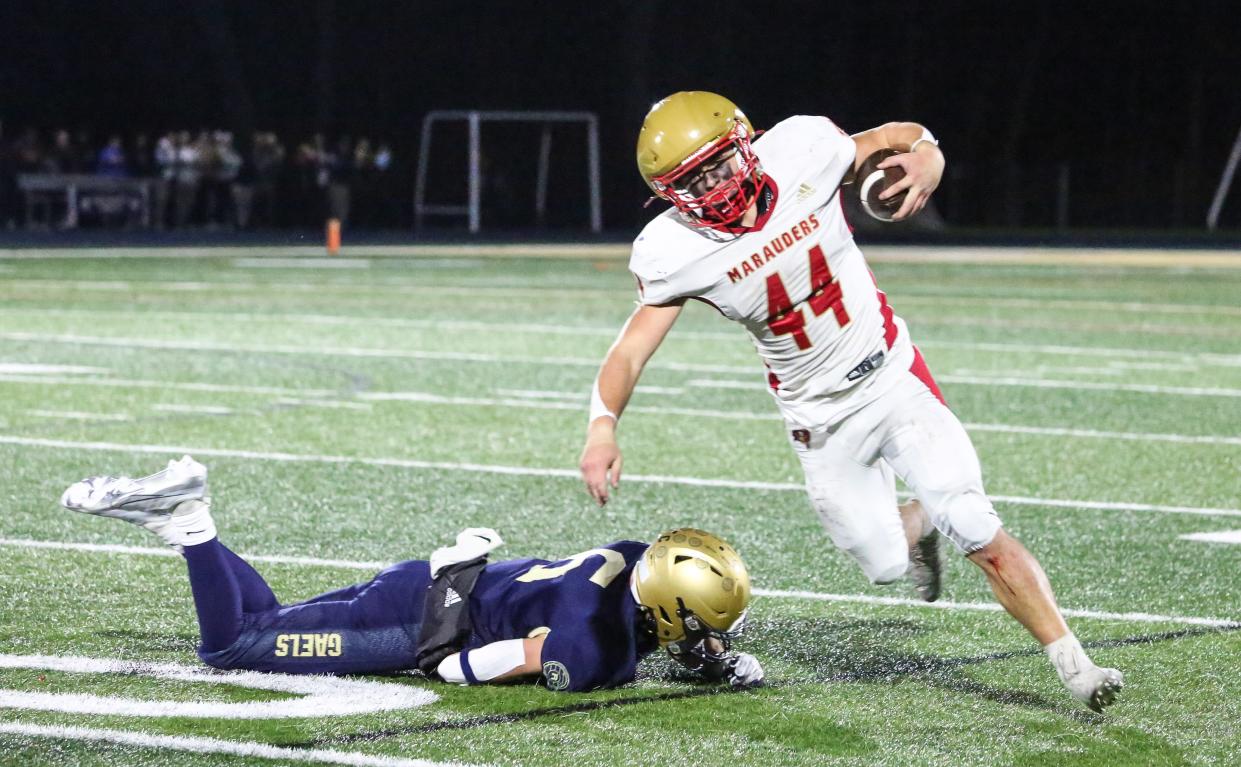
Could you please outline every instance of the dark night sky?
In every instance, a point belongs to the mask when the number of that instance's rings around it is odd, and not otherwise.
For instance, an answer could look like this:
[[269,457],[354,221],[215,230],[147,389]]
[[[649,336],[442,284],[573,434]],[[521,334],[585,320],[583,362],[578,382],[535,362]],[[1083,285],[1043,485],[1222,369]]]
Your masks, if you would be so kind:
[[[1233,2],[1100,2],[1050,3],[892,1],[764,3],[546,3],[215,0],[211,2],[156,0],[0,0],[0,113],[7,134],[22,126],[89,126],[97,132],[212,127],[271,128],[292,140],[316,131],[388,137],[411,156],[423,113],[434,108],[553,108],[591,110],[602,116],[606,215],[616,227],[639,221],[644,188],[632,165],[632,141],[647,105],[673,89],[716,89],[738,102],[760,128],[794,113],[824,113],[852,132],[895,118],[922,121],[937,133],[954,170],[955,197],[940,202],[958,222],[989,224],[1009,223],[1016,203],[1022,224],[1039,225],[1049,216],[1043,199],[1060,162],[1073,168],[1074,219],[1093,225],[1197,225],[1241,121],[1241,19]],[[1001,180],[1017,180],[1018,198],[994,193]]]

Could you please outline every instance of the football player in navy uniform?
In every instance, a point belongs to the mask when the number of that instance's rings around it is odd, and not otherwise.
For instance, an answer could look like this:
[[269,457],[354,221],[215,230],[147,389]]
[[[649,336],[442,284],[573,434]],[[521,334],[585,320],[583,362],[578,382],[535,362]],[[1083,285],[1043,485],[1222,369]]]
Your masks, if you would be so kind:
[[[429,561],[411,560],[388,567],[366,583],[352,585],[296,604],[282,605],[258,572],[219,541],[206,492],[207,468],[187,456],[148,478],[91,477],[67,488],[60,502],[71,510],[129,521],[153,532],[185,557],[200,629],[199,657],[211,667],[290,673],[378,673],[417,668],[445,681],[466,684],[540,678],[549,689],[576,691],[615,687],[633,681],[639,659],[658,648],[710,679],[747,687],[763,682],[763,669],[753,656],[732,651],[731,644],[742,628],[750,595],[749,573],[730,545],[711,534],[689,528],[665,532],[652,544],[622,540],[559,560],[521,559],[487,564],[485,555],[502,542],[493,530],[475,527],[460,534],[455,545],[436,550]],[[428,654],[425,640],[447,621],[448,640]],[[471,579],[451,580],[473,567]]]

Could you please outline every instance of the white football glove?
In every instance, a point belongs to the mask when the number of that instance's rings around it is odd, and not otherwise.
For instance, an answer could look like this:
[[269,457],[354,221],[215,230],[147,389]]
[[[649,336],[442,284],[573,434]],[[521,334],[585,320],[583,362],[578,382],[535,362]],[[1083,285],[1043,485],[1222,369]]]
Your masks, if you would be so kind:
[[739,653],[730,660],[727,678],[730,684],[735,688],[744,687],[757,687],[763,684],[765,673],[759,661],[752,655],[745,653]]

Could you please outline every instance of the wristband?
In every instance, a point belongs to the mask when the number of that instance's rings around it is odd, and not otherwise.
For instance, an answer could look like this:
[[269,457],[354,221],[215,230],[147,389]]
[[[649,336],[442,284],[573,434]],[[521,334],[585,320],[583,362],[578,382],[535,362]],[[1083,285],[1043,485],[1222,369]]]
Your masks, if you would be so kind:
[[597,378],[592,390],[589,419],[588,423],[592,423],[599,418],[604,416],[611,417],[614,422],[618,422],[618,415],[609,409],[602,400]]
[[923,127],[921,136],[910,146],[910,152],[914,151],[920,143],[927,142],[931,143],[933,145],[938,146],[938,142],[933,135],[927,128]]

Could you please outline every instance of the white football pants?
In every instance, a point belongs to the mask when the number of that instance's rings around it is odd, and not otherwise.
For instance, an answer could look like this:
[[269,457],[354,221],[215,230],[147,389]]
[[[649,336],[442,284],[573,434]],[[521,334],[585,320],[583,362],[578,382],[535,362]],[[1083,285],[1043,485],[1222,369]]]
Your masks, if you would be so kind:
[[967,555],[990,543],[1002,525],[983,489],[980,464],[973,446],[960,421],[915,374],[902,371],[902,379],[889,391],[829,429],[809,432],[791,427],[790,440],[802,464],[812,505],[836,546],[854,557],[872,583],[889,583],[902,577],[909,567],[908,546],[898,508],[893,476],[899,476],[922,504],[933,525]]

